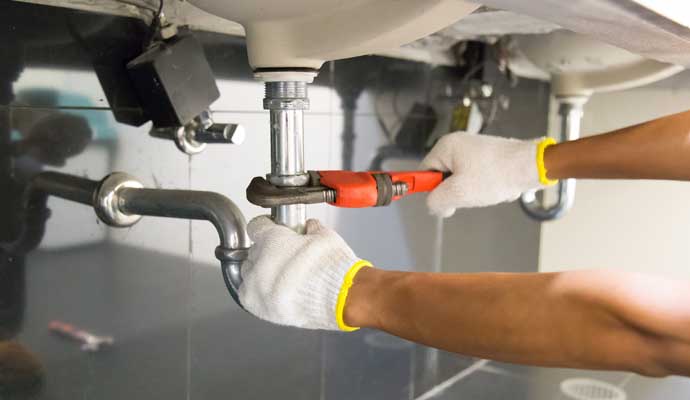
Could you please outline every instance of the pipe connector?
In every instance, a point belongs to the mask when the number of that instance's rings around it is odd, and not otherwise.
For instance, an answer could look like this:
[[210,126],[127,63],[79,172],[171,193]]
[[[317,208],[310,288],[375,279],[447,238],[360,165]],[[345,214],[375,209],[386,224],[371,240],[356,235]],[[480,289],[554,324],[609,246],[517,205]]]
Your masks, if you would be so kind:
[[306,82],[294,81],[277,81],[275,82],[265,82],[265,97],[263,101],[263,108],[269,110],[308,110],[310,105],[309,101]]
[[128,174],[120,172],[114,172],[105,177],[99,184],[94,196],[94,202],[93,206],[97,215],[105,224],[115,227],[128,227],[133,225],[141,219],[142,215],[124,213],[120,207],[120,196],[121,190],[126,188],[139,189],[144,189],[143,184],[135,178]]
[[243,143],[246,137],[246,131],[241,125],[230,123],[215,123],[212,119],[209,111],[205,111],[183,126],[163,127],[152,127],[149,133],[152,137],[173,140],[178,149],[184,153],[190,155],[200,154],[205,149],[207,144],[212,143],[219,143],[239,145]]

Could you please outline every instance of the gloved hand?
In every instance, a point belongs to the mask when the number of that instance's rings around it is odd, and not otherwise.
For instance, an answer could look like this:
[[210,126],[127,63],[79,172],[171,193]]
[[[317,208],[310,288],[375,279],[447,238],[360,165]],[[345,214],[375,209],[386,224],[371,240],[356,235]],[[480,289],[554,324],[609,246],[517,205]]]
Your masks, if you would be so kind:
[[545,169],[541,180],[537,160],[540,146],[542,161],[544,148],[554,142],[548,139],[518,140],[486,135],[471,134],[463,132],[456,132],[442,137],[422,162],[422,168],[443,171],[451,171],[452,175],[442,182],[427,198],[427,204],[432,214],[443,217],[448,217],[454,214],[456,208],[488,206],[517,199],[522,193],[531,189],[537,189],[553,183],[548,181]]
[[284,226],[276,224],[267,216],[261,216],[252,220],[248,226],[249,237],[255,242],[242,268],[243,282],[239,291],[239,297],[244,309],[262,319],[278,324],[314,329],[343,330],[348,331],[357,329],[344,324],[343,312],[349,289],[357,272],[363,267],[371,266],[369,262],[359,259],[341,237],[334,231],[323,226],[316,220],[307,220],[305,234],[299,234]]

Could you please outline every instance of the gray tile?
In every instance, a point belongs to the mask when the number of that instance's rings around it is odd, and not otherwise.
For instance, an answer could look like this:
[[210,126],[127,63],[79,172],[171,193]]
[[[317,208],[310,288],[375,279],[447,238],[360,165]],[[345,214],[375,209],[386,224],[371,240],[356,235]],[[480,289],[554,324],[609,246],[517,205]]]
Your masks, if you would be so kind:
[[622,372],[612,371],[601,371],[554,368],[546,368],[525,366],[510,364],[491,362],[481,371],[492,373],[496,375],[518,379],[528,382],[529,391],[528,392],[530,400],[571,400],[561,390],[561,383],[570,379],[587,379],[596,382],[601,382],[605,384],[617,386],[629,380],[631,374]]
[[667,399],[685,399],[690,398],[690,378],[674,376],[661,379],[649,378],[635,375],[626,380],[622,381],[621,387],[626,393],[628,400],[644,400]]
[[493,362],[485,369],[501,373],[520,376],[531,379],[537,379],[547,381],[559,382],[565,379],[579,377],[600,380],[612,384],[617,385],[628,377],[628,373],[616,371],[604,371],[554,368],[547,368],[526,366],[513,364]]
[[466,377],[453,386],[432,398],[440,400],[460,400],[464,399],[481,400],[534,400],[530,395],[530,385],[529,381],[515,376],[503,375],[499,375],[478,371]]
[[410,383],[413,344],[409,342],[381,332],[363,329],[357,332],[345,334],[341,333],[330,333],[325,336],[324,361],[324,379],[325,387],[324,392],[326,400],[341,399],[410,399]]
[[189,354],[189,366],[190,398],[203,399],[225,398],[264,399],[278,396],[299,399],[318,399],[321,389],[321,361],[322,333],[318,331],[308,331],[274,325],[257,319],[242,310],[233,302],[224,285],[218,266],[196,263],[193,272],[193,298],[189,306],[190,318],[188,350]]
[[415,398],[427,392],[437,385],[452,378],[477,362],[477,359],[456,354],[420,345],[415,345],[414,369],[413,384]]
[[[61,250],[36,252],[27,258],[27,305],[23,327],[18,339],[32,350],[44,366],[46,399],[60,393],[59,398],[92,398],[113,399],[138,397],[182,399],[186,390],[186,313],[180,313],[188,299],[188,260],[139,249],[117,245],[100,244]],[[92,354],[81,351],[78,344],[49,333],[47,327],[51,320],[61,320],[100,334],[113,336],[116,342],[114,347]]]

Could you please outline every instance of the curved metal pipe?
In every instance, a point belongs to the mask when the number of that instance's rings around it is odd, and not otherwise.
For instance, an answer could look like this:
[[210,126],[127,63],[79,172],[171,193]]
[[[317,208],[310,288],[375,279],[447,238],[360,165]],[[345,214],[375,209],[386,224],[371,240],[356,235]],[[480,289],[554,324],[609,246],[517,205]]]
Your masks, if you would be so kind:
[[94,197],[94,206],[98,215],[105,223],[115,226],[126,226],[135,224],[142,215],[185,219],[206,220],[213,224],[219,236],[220,242],[215,251],[215,256],[221,263],[221,271],[228,290],[236,303],[242,307],[238,293],[242,281],[241,274],[241,265],[247,258],[251,242],[247,231],[245,218],[237,206],[229,198],[214,192],[184,190],[146,189],[135,179],[126,174],[117,172],[109,175],[102,180]]
[[[563,216],[571,209],[575,199],[576,183],[576,179],[565,179],[558,182],[558,199],[555,204],[549,207],[545,207],[543,202],[536,197],[537,189],[523,193],[520,199],[520,203],[521,207],[526,214],[532,218],[539,221],[546,221],[558,219]],[[575,140],[580,137],[583,107],[589,97],[576,96],[578,97],[565,97],[557,98],[559,105],[559,113],[561,120],[561,142]]]
[[118,207],[121,212],[130,215],[141,215],[199,220],[205,220],[211,222],[217,231],[220,241],[215,251],[215,256],[221,263],[221,268],[224,280],[233,299],[239,304],[238,290],[242,282],[241,273],[241,265],[246,259],[251,243],[246,228],[246,220],[237,206],[228,198],[215,192],[199,191],[133,188],[124,187],[118,190],[116,194]]
[[[10,249],[25,248],[32,248],[39,243],[42,236],[44,224],[29,224],[29,219],[36,214],[43,222],[47,219],[46,212],[36,213],[40,210],[47,210],[45,206],[49,195],[92,206],[101,220],[109,226],[126,227],[135,224],[143,215],[185,219],[206,220],[213,224],[218,234],[220,242],[215,251],[215,256],[221,263],[221,269],[225,283],[233,299],[241,306],[238,295],[238,291],[241,284],[241,264],[246,260],[251,243],[247,231],[245,218],[237,206],[227,197],[215,192],[184,190],[145,189],[139,181],[127,174],[118,172],[112,173],[99,182],[70,175],[54,172],[43,172],[34,177],[26,193],[25,208],[27,225],[20,234],[19,239],[13,243],[1,247]],[[32,229],[32,225],[39,225],[40,229]]]
[[571,209],[574,202],[576,186],[576,179],[567,179],[559,182],[558,187],[558,199],[556,203],[547,209],[537,197],[537,191],[531,191],[523,193],[520,199],[520,204],[523,210],[532,218],[539,221],[545,221],[554,220],[562,217]]

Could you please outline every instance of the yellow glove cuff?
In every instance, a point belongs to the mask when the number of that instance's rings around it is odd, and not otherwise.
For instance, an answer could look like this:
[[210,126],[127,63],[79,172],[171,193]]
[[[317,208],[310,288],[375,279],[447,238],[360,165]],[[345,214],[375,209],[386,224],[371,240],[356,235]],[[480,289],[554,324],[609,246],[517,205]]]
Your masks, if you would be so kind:
[[344,280],[339,292],[337,300],[335,314],[336,312],[336,319],[338,326],[342,331],[346,331],[348,332],[358,330],[360,327],[351,327],[344,322],[343,314],[349,291],[354,282],[354,279],[357,273],[364,267],[373,267],[371,263],[365,260],[360,260],[353,264],[345,275]]
[[556,184],[559,180],[552,180],[547,177],[547,170],[544,163],[544,155],[546,148],[557,143],[553,138],[548,137],[540,141],[537,145],[536,161],[539,178],[540,183],[545,186],[551,186]]

